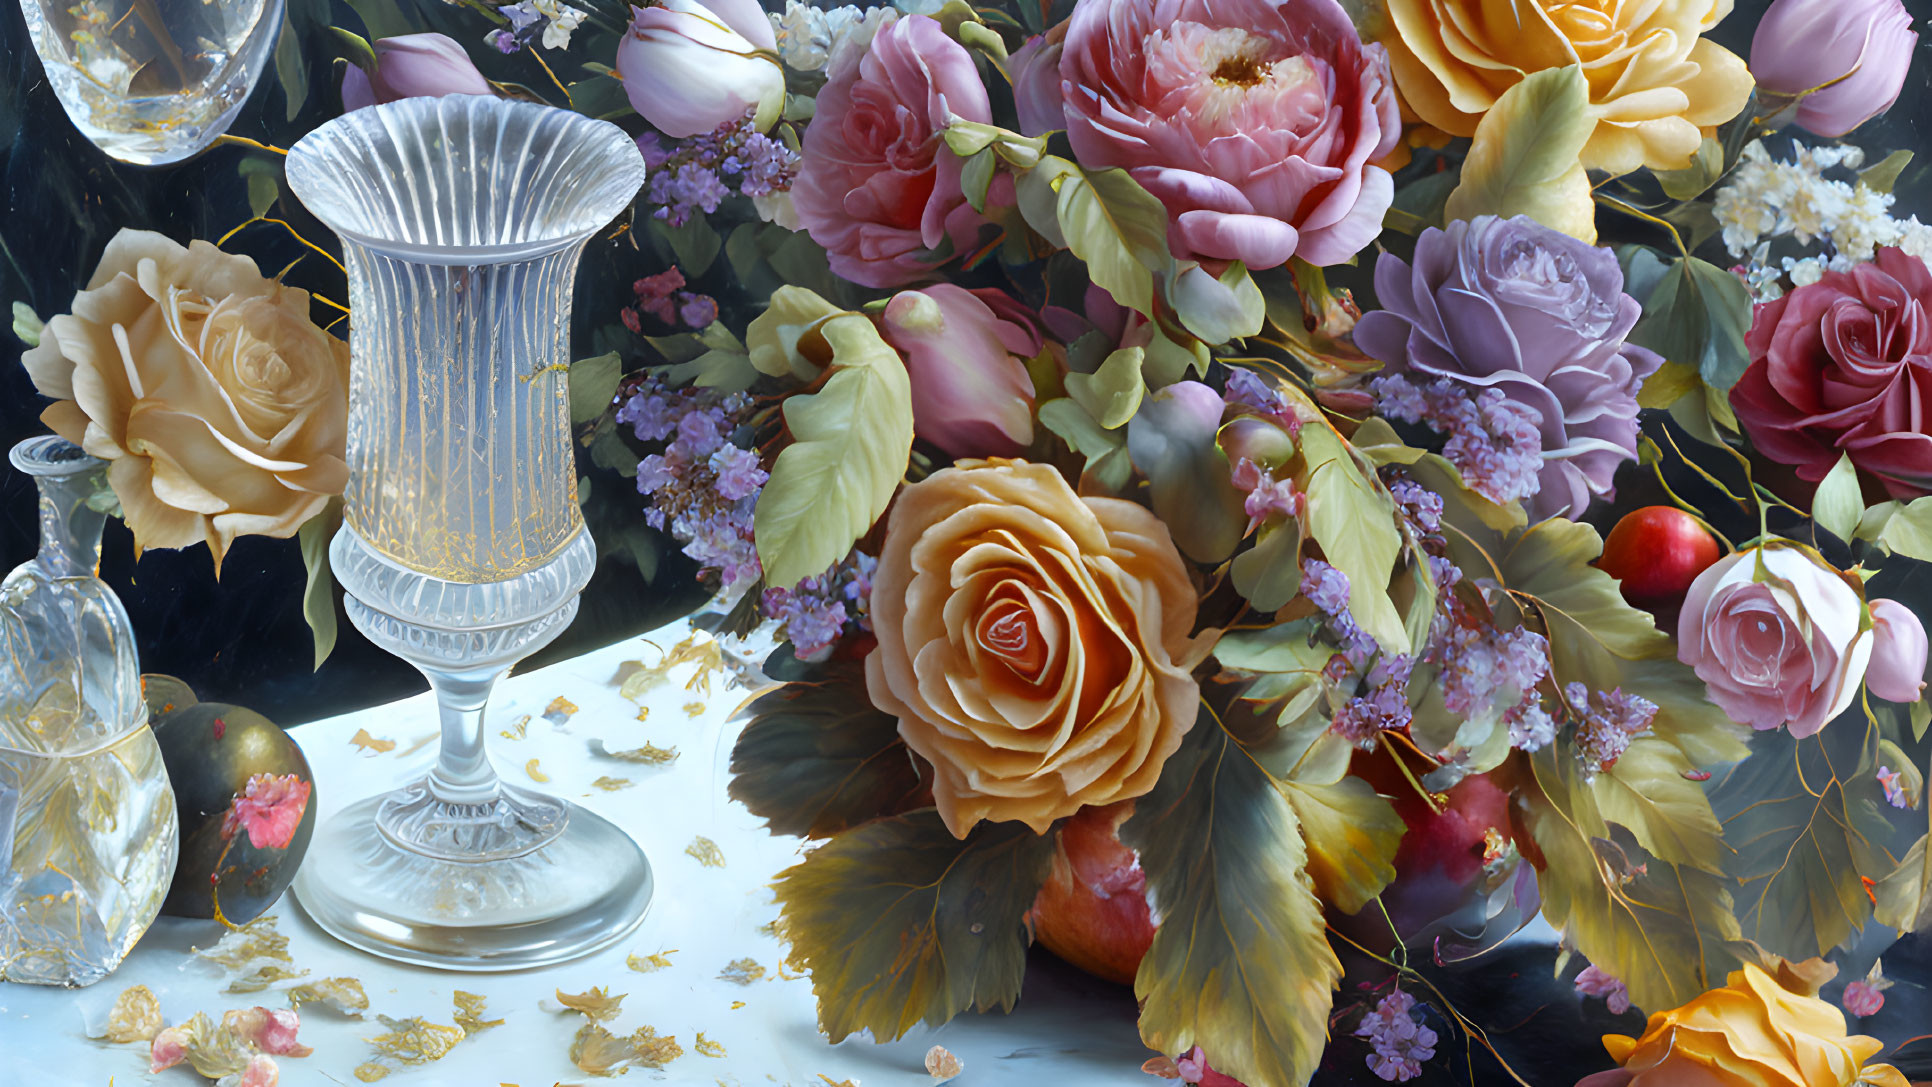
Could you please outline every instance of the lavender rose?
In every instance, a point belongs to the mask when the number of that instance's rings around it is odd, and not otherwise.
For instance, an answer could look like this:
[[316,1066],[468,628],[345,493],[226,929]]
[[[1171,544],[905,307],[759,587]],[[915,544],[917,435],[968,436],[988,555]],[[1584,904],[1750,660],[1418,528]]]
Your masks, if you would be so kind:
[[1425,231],[1417,242],[1414,265],[1384,253],[1375,267],[1376,292],[1383,309],[1363,316],[1353,332],[1356,344],[1391,370],[1442,390],[1445,382],[1461,387],[1473,401],[1470,417],[1519,413],[1511,428],[1485,424],[1519,442],[1530,426],[1541,436],[1540,449],[1510,449],[1538,460],[1524,505],[1533,517],[1582,516],[1594,496],[1610,496],[1616,466],[1636,454],[1638,387],[1663,362],[1657,354],[1624,341],[1640,315],[1639,303],[1623,293],[1623,274],[1612,254],[1520,216],[1508,220],[1484,216]]

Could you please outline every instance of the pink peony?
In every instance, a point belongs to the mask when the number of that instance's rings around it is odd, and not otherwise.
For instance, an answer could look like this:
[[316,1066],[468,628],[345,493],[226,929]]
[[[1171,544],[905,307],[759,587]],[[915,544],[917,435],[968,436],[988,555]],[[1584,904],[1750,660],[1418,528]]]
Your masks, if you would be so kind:
[[1211,263],[1241,260],[1251,269],[1275,268],[1296,255],[1316,266],[1345,262],[1375,238],[1394,194],[1391,176],[1372,163],[1394,150],[1402,131],[1386,52],[1380,44],[1363,44],[1343,7],[1334,0],[1079,0],[1069,22],[1060,64],[1067,130],[1078,160],[1088,168],[1122,167],[1165,204],[1171,216],[1169,241],[1176,257]]
[[1033,385],[1024,361],[1040,351],[1042,341],[1018,305],[998,290],[970,291],[948,283],[920,289],[895,294],[883,312],[882,331],[887,341],[903,355],[910,377],[916,434],[956,457],[1017,456],[1032,442]]
[[1857,468],[1879,479],[1895,498],[1908,499],[1932,492],[1932,311],[1932,272],[1923,261],[1896,248],[1883,248],[1873,261],[1847,272],[1827,272],[1821,280],[1757,307],[1746,342],[1753,360],[1729,395],[1737,417],[1757,450],[1777,462],[1794,466],[1802,479],[1821,481],[1843,452]]
[[311,794],[312,785],[294,774],[282,775],[256,774],[247,781],[244,791],[234,797],[224,817],[220,832],[224,840],[232,839],[239,830],[246,829],[249,841],[257,849],[284,849],[288,847],[301,821]]
[[802,163],[791,193],[800,223],[828,252],[833,272],[869,287],[897,287],[920,279],[954,252],[971,247],[984,220],[966,201],[961,184],[962,161],[945,146],[941,135],[953,117],[991,124],[990,104],[970,54],[931,17],[903,16],[879,32],[865,51],[847,50],[835,58],[804,138]]
[[1762,731],[1786,725],[1796,738],[1814,735],[1852,703],[1872,653],[1873,639],[1861,629],[1862,600],[1839,572],[1820,565],[1797,548],[1777,547],[1746,550],[1725,557],[1701,573],[1691,585],[1681,609],[1678,655],[1707,684],[1712,700],[1736,721]]
[[377,67],[372,74],[351,63],[345,71],[341,92],[345,112],[411,97],[438,97],[455,94],[492,95],[492,88],[475,66],[462,46],[447,35],[430,32],[377,39],[373,44]]

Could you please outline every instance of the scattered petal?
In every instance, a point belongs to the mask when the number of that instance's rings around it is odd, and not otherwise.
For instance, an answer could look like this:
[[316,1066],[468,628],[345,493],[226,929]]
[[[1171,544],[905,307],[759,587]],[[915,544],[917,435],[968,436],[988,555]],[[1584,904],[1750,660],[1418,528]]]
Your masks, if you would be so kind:
[[593,1022],[584,1024],[572,1041],[568,1055],[572,1063],[581,1070],[594,1075],[609,1076],[628,1069],[623,1066],[633,1059],[633,1050],[628,1040],[616,1037],[605,1027]]
[[653,1027],[647,1025],[639,1027],[630,1037],[629,1042],[636,1062],[643,1067],[661,1069],[663,1065],[683,1055],[683,1050],[674,1036],[658,1036]]
[[638,748],[623,750],[610,750],[601,740],[590,743],[593,754],[626,761],[657,765],[666,765],[676,760],[679,754],[676,747],[664,749],[648,743]]
[[604,987],[596,987],[579,994],[565,994],[560,989],[556,990],[556,999],[565,1008],[582,1014],[594,1022],[604,1022],[614,1019],[620,1014],[622,1002],[627,994],[609,995]]
[[593,783],[594,787],[607,791],[618,791],[631,787],[636,784],[632,779],[607,776],[603,776],[596,779]]
[[650,710],[648,706],[643,706],[638,709],[635,719],[640,722],[648,721]]
[[715,842],[705,836],[696,836],[684,852],[698,860],[704,867],[723,868],[726,864],[724,856]]
[[287,950],[289,940],[276,929],[276,915],[264,915],[245,925],[227,932],[212,948],[193,950],[196,959],[233,971],[239,971],[252,966],[258,970],[268,962],[292,963]]
[[667,968],[672,965],[668,955],[677,953],[674,949],[642,957],[635,954],[627,955],[627,964],[630,969],[642,973],[648,973]]
[[749,985],[763,978],[766,973],[765,968],[749,957],[731,961],[718,975],[720,979],[743,985]]
[[686,684],[686,689],[701,688],[707,696],[710,692],[709,676],[712,672],[723,670],[724,664],[717,642],[695,634],[677,643],[657,665],[646,666],[640,660],[621,663],[613,682],[619,685],[621,696],[635,703],[654,688],[667,682],[673,669],[682,664],[697,663],[699,669]]
[[506,739],[513,740],[521,740],[526,737],[528,725],[531,719],[531,715],[525,714],[519,718],[507,729],[501,730],[500,735]]
[[104,1033],[97,1036],[103,1040],[118,1044],[153,1040],[164,1025],[158,1000],[148,987],[137,985],[128,988],[119,994],[108,1014]]
[[299,1008],[303,1003],[319,1002],[343,1015],[358,1016],[369,1008],[369,1000],[359,980],[347,977],[336,977],[299,985],[286,991],[292,1006]]
[[685,704],[683,708],[687,715],[691,717],[697,717],[703,715],[707,709],[707,705],[703,702],[699,701],[693,701]]
[[241,995],[262,991],[277,983],[307,976],[308,970],[296,970],[266,962],[251,972],[235,978],[224,989],[224,993]]
[[389,739],[379,739],[373,736],[365,729],[359,729],[349,742],[351,745],[369,753],[376,754],[386,753],[395,749],[396,741]]
[[723,1058],[727,1056],[726,1049],[722,1044],[708,1038],[702,1031],[696,1033],[693,1049],[700,1055],[713,1058]]
[[1181,1074],[1174,1058],[1164,1055],[1159,1055],[1146,1060],[1143,1064],[1141,1069],[1144,1073],[1166,1079],[1179,1079]]
[[504,1019],[484,1020],[486,996],[457,990],[452,993],[455,1010],[454,1023],[463,1029],[468,1037],[490,1028],[503,1025]]
[[264,1054],[255,1054],[240,1072],[221,1077],[214,1087],[279,1087],[279,1067],[271,1056]]
[[439,739],[441,733],[429,733],[413,741],[410,746],[397,752],[397,758],[405,758],[421,750]]
[[526,764],[525,769],[526,773],[531,779],[540,783],[550,782],[550,777],[541,770],[539,766],[540,759],[532,758]]
[[747,1006],[746,1002],[741,1000],[733,1000],[730,1006],[730,1010],[739,1010]]
[[578,711],[578,707],[560,694],[545,707],[542,716],[554,726],[562,726]]
[[935,1044],[926,1053],[924,1063],[927,1072],[936,1082],[945,1082],[963,1073],[963,1064],[958,1057],[943,1047]]
[[378,1015],[378,1019],[388,1030],[368,1040],[380,1055],[410,1065],[422,1064],[437,1060],[448,1054],[465,1035],[463,1028],[429,1023],[418,1016],[400,1020]]
[[297,1039],[300,1023],[299,1011],[291,1009],[272,1009],[258,1006],[253,1008],[229,1010],[223,1014],[222,1028],[247,1045],[264,1053],[280,1056],[305,1057],[313,1052],[312,1048],[302,1045]]
[[359,1080],[366,1083],[373,1083],[386,1077],[390,1072],[389,1067],[371,1062],[360,1065],[354,1069],[353,1074]]

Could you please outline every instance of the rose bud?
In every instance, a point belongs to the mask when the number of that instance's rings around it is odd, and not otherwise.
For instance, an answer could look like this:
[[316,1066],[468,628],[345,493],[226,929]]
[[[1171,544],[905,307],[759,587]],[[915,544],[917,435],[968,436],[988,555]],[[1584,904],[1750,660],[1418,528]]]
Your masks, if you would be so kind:
[[371,72],[352,64],[345,73],[341,90],[345,112],[411,97],[438,97],[458,94],[489,95],[493,90],[469,58],[462,46],[449,36],[432,32],[381,38],[372,43],[377,67]]
[[751,112],[758,131],[768,129],[781,115],[785,97],[784,75],[776,57],[776,38],[767,16],[755,0],[668,0],[648,7],[633,8],[634,20],[617,49],[615,65],[631,104],[647,121],[670,137],[683,138],[706,134]]
[[1764,13],[1753,38],[1749,67],[1762,93],[1796,99],[1796,123],[1819,136],[1839,137],[1889,109],[1900,95],[1917,42],[1911,18],[1901,0],[1776,0]]
[[1928,652],[1928,636],[1920,620],[1906,605],[1891,599],[1880,599],[1870,602],[1875,642],[1866,677],[1867,686],[1872,693],[1893,702],[1916,703],[1922,695]]
[[[1033,385],[1023,359],[1038,353],[1041,340],[1031,328],[1013,319],[1017,313],[998,314],[980,294],[949,284],[938,284],[921,290],[900,292],[885,307],[882,324],[883,337],[903,355],[909,373],[916,434],[956,457],[1019,455],[1032,440]],[[1010,311],[1019,308],[994,291],[992,299]]]

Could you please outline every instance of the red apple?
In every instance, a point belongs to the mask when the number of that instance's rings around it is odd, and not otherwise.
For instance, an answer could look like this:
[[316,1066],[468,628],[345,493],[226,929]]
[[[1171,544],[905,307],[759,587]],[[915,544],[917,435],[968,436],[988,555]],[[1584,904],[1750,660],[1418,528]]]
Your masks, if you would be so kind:
[[1623,516],[1607,537],[1597,566],[1619,580],[1623,596],[1635,606],[1680,603],[1696,576],[1722,557],[1718,542],[1693,516],[1677,508],[1659,505],[1641,508]]
[[1050,873],[1031,910],[1037,940],[1049,950],[1071,964],[1098,977],[1131,986],[1142,958],[1151,944],[1155,929],[1145,892],[1146,880],[1135,852],[1118,841],[1117,829],[1133,812],[1133,801],[1102,807],[1085,807],[1062,826]]

